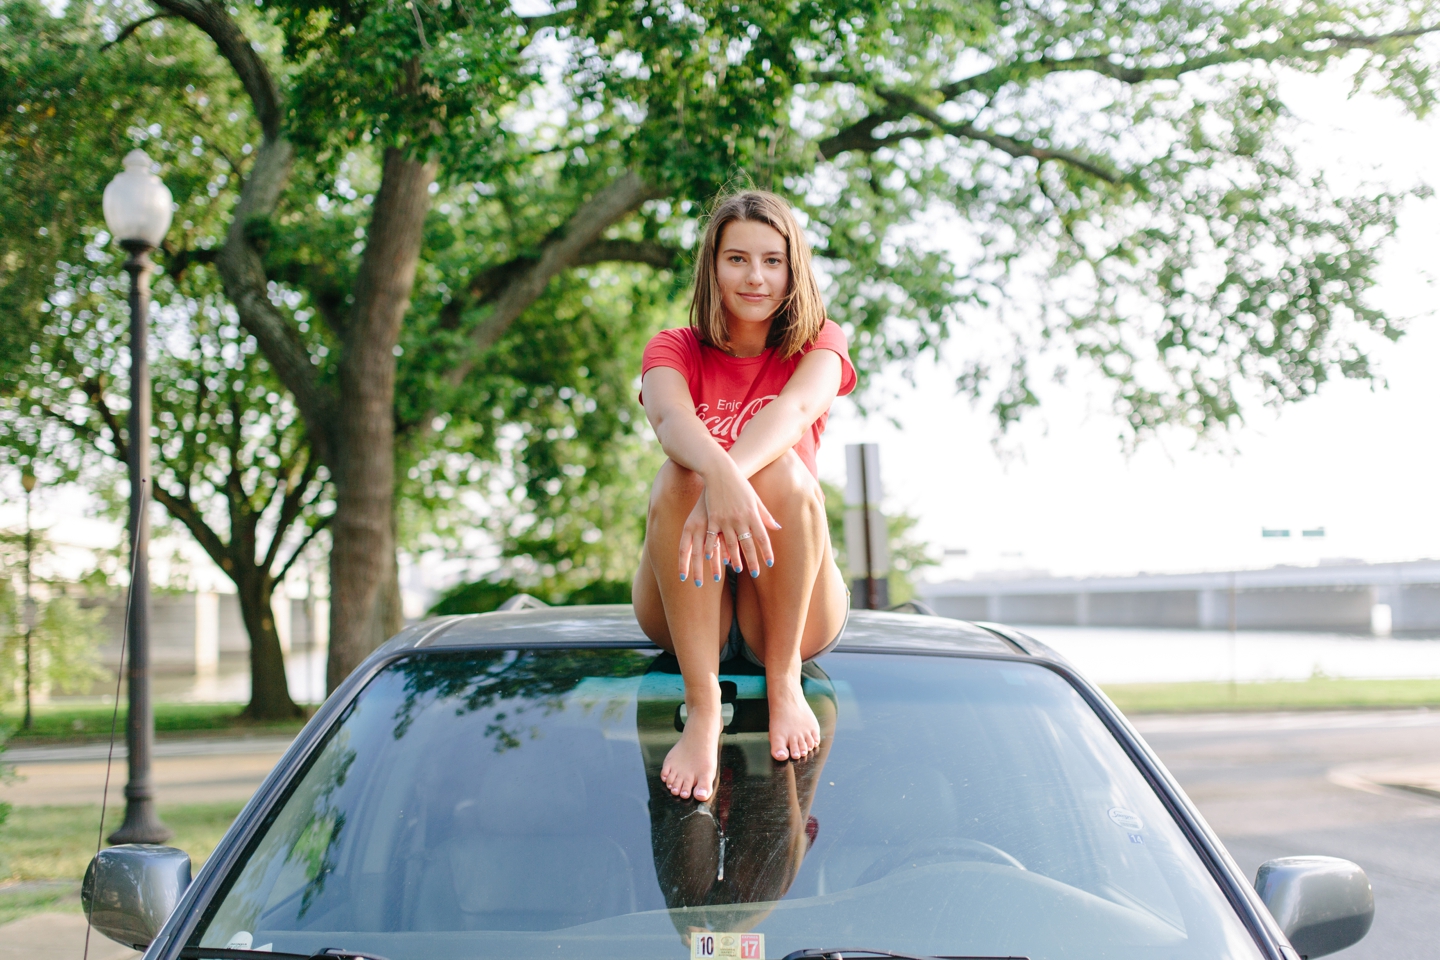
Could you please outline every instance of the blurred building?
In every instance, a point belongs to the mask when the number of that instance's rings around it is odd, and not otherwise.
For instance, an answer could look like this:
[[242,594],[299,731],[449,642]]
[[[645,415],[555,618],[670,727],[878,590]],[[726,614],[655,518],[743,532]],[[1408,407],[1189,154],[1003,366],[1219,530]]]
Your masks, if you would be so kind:
[[[203,677],[238,668],[248,663],[250,641],[242,620],[237,595],[202,591],[157,593],[152,596],[151,625],[151,661],[155,674]],[[276,589],[272,610],[283,653],[315,650],[328,644],[328,600],[321,598],[293,599]],[[82,606],[102,608],[102,641],[98,652],[102,664],[113,670],[118,666],[125,618],[125,596],[83,601]]]
[[1022,624],[1115,627],[1328,631],[1374,633],[1440,631],[1440,560],[1393,563],[1331,562],[1312,567],[1281,566],[1268,569],[1189,574],[1077,578],[1041,576],[957,580],[919,585],[917,593],[941,615],[964,619]]

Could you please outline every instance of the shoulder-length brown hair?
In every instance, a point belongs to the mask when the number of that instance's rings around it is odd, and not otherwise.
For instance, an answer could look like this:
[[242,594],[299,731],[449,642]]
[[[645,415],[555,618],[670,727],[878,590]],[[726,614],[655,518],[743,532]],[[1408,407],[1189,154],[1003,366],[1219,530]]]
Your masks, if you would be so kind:
[[811,251],[793,211],[785,200],[770,192],[750,190],[722,197],[711,212],[695,267],[694,287],[690,309],[690,326],[704,343],[726,350],[730,339],[716,274],[718,247],[724,228],[734,221],[760,222],[773,228],[785,238],[789,277],[788,289],[774,316],[767,340],[767,347],[776,348],[781,358],[788,359],[816,341],[826,318],[826,312],[811,262]]

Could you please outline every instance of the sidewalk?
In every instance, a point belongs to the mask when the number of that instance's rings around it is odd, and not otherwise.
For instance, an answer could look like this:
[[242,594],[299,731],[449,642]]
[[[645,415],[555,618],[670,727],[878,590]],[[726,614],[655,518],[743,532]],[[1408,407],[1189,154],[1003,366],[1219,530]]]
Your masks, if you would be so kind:
[[[152,771],[158,798],[167,803],[201,803],[248,799],[292,742],[289,736],[268,737],[194,738],[156,743]],[[86,744],[73,746],[19,748],[5,751],[4,762],[13,765],[21,780],[0,785],[0,800],[19,806],[55,806],[99,803],[105,781],[108,744]],[[109,804],[123,806],[127,754],[123,744],[117,742],[110,771]]]
[[[85,952],[86,921],[80,913],[40,913],[0,926],[0,960],[80,960]],[[90,937],[88,960],[128,960],[141,956],[138,952],[115,942],[92,930]]]

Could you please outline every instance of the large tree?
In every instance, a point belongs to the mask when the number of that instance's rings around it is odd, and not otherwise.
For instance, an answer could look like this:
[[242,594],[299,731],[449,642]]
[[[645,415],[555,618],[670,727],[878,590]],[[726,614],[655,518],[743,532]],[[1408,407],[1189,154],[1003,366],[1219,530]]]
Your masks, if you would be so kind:
[[[0,45],[0,148],[5,182],[0,192],[4,256],[17,266],[0,276],[0,300],[27,342],[0,379],[0,457],[30,470],[40,466],[50,483],[82,478],[101,496],[113,493],[128,452],[127,282],[99,221],[95,199],[138,133],[163,163],[178,206],[175,227],[157,256],[166,267],[154,286],[151,331],[155,455],[152,496],[234,583],[250,644],[251,697],[246,714],[257,719],[289,718],[301,713],[289,694],[272,604],[275,586],[326,522],[323,475],[293,404],[223,297],[205,245],[223,223],[215,201],[227,185],[221,157],[243,154],[244,130],[223,120],[234,111],[202,44],[174,36],[154,61],[136,47],[114,50],[103,71],[73,53],[94,35],[84,27],[84,10],[56,19],[37,7],[6,6],[6,34]],[[211,123],[208,141],[168,143],[150,134],[195,118]]]
[[[451,435],[506,416],[473,403],[473,384],[505,350],[543,352],[513,334],[557,283],[591,282],[626,261],[674,278],[707,199],[727,183],[750,182],[787,192],[806,213],[830,287],[831,314],[848,326],[865,369],[938,348],[960,328],[1008,330],[1016,339],[1006,363],[974,356],[959,382],[1007,421],[1033,402],[1027,368],[1034,344],[1063,344],[1116,382],[1116,404],[1138,436],[1172,422],[1209,430],[1241,415],[1244,382],[1266,399],[1299,399],[1335,375],[1367,377],[1366,336],[1398,336],[1398,326],[1368,303],[1380,243],[1394,231],[1398,194],[1338,196],[1290,155],[1276,71],[1350,67],[1363,87],[1394,95],[1418,113],[1432,104],[1434,4],[1160,2],[1095,4],[898,2],[634,4],[580,3],[537,16],[462,0],[393,4],[275,0],[233,9],[213,0],[157,0],[110,27],[114,40],[145,47],[178,21],[212,41],[247,102],[251,152],[234,157],[225,235],[211,253],[228,298],[304,418],[310,443],[335,482],[330,682],[337,682],[376,641],[395,612],[383,589],[394,563],[396,474],[434,461]],[[1021,293],[1032,302],[1012,327],[1002,306]],[[74,54],[105,62],[99,39]]]

